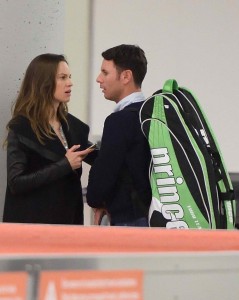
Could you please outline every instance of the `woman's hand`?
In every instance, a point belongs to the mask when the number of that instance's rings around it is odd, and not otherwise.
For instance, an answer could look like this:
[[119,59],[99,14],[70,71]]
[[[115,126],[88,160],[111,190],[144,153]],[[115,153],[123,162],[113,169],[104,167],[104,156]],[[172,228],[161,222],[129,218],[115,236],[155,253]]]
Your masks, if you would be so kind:
[[90,149],[88,148],[84,150],[80,151],[75,151],[81,146],[79,145],[75,145],[68,149],[65,155],[69,162],[73,170],[80,168],[82,164],[82,160],[90,153],[93,151],[94,151],[94,149]]

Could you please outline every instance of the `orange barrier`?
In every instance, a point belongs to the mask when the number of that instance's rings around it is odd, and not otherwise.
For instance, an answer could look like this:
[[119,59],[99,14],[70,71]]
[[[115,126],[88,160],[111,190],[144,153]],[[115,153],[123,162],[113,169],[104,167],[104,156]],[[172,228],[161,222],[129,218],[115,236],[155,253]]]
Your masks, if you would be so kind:
[[0,226],[0,235],[1,239],[0,248],[0,254],[24,254],[28,253],[39,254],[48,253],[61,254],[74,253],[133,252],[157,252],[180,251],[232,251],[239,250],[239,231],[235,230],[230,231],[222,230],[170,230],[155,228],[112,227],[106,226],[91,226],[87,227],[79,226],[19,224],[12,224],[2,223]]

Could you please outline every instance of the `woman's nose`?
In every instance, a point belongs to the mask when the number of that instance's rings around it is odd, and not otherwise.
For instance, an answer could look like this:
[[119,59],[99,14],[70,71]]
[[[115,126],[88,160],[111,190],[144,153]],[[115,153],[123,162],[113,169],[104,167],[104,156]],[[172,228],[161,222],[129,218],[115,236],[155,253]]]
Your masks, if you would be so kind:
[[73,83],[71,78],[69,78],[68,86],[69,84],[69,86],[73,86]]

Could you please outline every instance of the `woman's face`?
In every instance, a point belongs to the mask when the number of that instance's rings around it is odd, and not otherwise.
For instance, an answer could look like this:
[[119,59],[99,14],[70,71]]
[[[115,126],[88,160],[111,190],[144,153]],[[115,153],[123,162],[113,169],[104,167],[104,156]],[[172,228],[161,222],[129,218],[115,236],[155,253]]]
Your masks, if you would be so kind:
[[71,76],[69,67],[67,63],[63,61],[62,61],[58,64],[58,68],[56,74],[56,88],[54,94],[54,102],[55,100],[58,104],[61,103],[66,103],[70,101],[72,84]]

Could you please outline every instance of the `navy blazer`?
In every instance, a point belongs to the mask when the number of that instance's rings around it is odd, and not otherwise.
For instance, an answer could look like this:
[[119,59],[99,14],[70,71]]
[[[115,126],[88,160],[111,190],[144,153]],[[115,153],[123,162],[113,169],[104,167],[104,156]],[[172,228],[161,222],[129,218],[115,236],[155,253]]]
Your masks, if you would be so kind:
[[[24,117],[18,117],[16,121],[10,127],[8,136],[7,157],[7,185],[3,218],[3,222],[34,223],[63,224],[83,224],[83,204],[81,184],[80,180],[82,171],[82,168],[73,171],[65,155],[66,151],[59,139],[57,137],[52,139],[45,138],[45,145],[41,144],[38,140],[30,125],[29,120]],[[89,127],[78,119],[68,113],[67,118],[68,125],[63,122],[62,127],[68,143],[69,148],[76,144],[80,144],[82,150],[88,146],[88,141]],[[87,161],[90,162],[90,157]]]
[[111,216],[111,224],[132,221],[138,218],[147,217],[151,199],[151,189],[149,179],[149,168],[151,156],[148,142],[141,130],[138,112],[143,102],[138,102],[130,105],[120,111],[113,113],[107,117],[105,121],[100,151],[98,156],[90,170],[87,192],[87,202],[91,207],[98,208],[106,208]]

